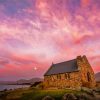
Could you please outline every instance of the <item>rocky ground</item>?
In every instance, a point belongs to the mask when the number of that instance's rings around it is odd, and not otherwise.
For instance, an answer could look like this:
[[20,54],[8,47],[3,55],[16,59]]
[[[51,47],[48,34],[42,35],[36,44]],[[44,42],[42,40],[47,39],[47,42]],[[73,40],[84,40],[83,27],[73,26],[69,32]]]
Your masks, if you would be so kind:
[[100,100],[100,90],[99,88],[93,89],[83,88],[80,90],[62,89],[64,90],[59,89],[55,90],[45,90],[33,88],[23,88],[25,89],[20,89],[5,91],[7,90],[0,92],[0,100]]
[[[70,93],[66,93],[63,95],[61,100],[100,100],[100,90],[98,89],[94,90],[86,89],[86,88],[82,90],[85,92],[78,94]],[[54,97],[49,96],[45,96],[42,100],[57,100],[53,98]]]

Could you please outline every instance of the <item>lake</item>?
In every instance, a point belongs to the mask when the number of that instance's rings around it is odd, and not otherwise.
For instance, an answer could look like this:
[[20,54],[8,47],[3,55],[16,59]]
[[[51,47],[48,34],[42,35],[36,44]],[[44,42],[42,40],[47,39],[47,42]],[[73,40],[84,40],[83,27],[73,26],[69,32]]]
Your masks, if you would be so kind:
[[0,91],[4,90],[5,89],[9,90],[12,89],[22,88],[26,87],[30,87],[30,85],[0,85]]

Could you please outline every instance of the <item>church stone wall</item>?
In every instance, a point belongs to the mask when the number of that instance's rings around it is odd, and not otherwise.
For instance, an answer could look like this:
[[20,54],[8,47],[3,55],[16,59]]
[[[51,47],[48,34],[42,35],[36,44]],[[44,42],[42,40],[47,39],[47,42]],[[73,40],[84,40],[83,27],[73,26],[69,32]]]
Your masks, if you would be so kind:
[[81,75],[82,86],[89,87],[91,87],[89,88],[95,87],[96,84],[93,70],[86,57],[87,56],[80,57],[82,56],[78,56],[77,58],[77,62]]
[[[61,76],[60,80],[58,77],[57,79],[57,75],[45,76],[44,80],[46,81],[44,81],[45,87],[46,88],[73,88],[80,87],[82,85],[81,81],[79,77],[80,77],[79,74],[79,72],[75,72],[71,73],[67,73],[59,74]],[[64,76],[66,75],[64,74],[69,74],[69,78]]]
[[[87,56],[80,57],[82,56],[78,56],[77,59],[78,71],[69,73],[64,73],[56,75],[44,76],[44,87],[47,88],[72,88],[87,87],[91,88],[95,87],[96,83],[95,81],[94,74],[93,70],[88,61],[86,57]],[[70,78],[67,77],[66,79],[65,74],[69,74],[69,76]],[[59,78],[58,75],[62,76]]]

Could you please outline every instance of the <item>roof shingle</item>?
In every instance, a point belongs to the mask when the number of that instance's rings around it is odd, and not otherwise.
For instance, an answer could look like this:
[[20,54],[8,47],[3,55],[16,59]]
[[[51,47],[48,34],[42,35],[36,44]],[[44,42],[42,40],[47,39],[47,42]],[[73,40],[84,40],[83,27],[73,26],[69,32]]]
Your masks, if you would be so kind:
[[78,71],[77,60],[75,59],[72,60],[63,62],[55,64],[52,64],[52,65],[48,71],[43,75],[45,76],[50,75],[63,73],[70,72]]

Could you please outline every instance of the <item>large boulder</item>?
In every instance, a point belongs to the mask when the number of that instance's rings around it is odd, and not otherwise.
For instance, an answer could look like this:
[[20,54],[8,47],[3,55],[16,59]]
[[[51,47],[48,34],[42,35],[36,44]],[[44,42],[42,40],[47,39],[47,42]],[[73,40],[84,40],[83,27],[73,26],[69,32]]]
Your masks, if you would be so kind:
[[82,87],[81,90],[83,91],[90,92],[92,89],[86,87]]
[[67,94],[67,93],[63,96],[62,100],[77,100],[77,97],[72,93]]
[[77,99],[78,100],[95,100],[93,96],[92,98],[91,96],[84,93],[80,94],[78,94],[76,95]]
[[85,87],[83,87],[80,89],[89,95],[94,96],[95,95],[93,90]]
[[47,96],[42,99],[43,100],[56,100],[50,96]]
[[100,87],[99,89],[98,87],[94,89],[94,91],[100,93]]

